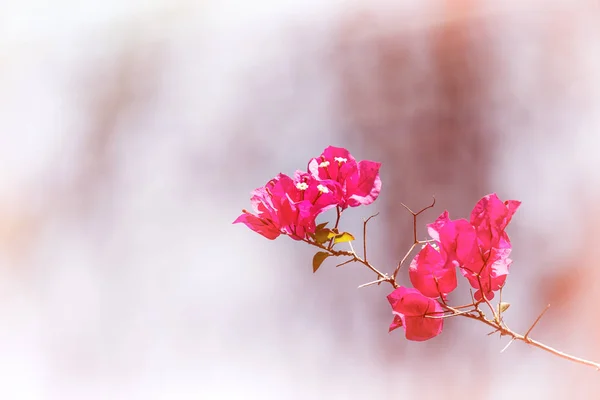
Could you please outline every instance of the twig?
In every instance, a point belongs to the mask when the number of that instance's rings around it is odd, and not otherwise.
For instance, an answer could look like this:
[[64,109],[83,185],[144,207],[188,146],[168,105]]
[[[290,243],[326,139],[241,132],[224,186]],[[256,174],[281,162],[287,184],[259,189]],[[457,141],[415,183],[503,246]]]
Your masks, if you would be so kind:
[[411,247],[400,262],[392,275],[394,279],[396,278],[402,265],[406,259],[412,252],[417,244],[427,243],[430,240],[420,241],[417,238],[417,216],[419,215],[428,209],[434,207],[436,200],[434,195],[432,204],[422,209],[417,212],[413,212],[408,206],[403,203],[400,203],[404,208],[410,212],[413,217],[413,243]]
[[363,257],[366,262],[367,259],[367,223],[373,218],[379,215],[379,212],[373,215],[372,215],[363,221]]
[[370,286],[376,284],[380,284],[380,283],[388,281],[390,279],[387,277],[383,278],[381,278],[374,281],[363,284],[358,286],[359,289],[365,287]]
[[338,267],[340,267],[349,263],[356,261],[356,260],[352,258],[336,265],[336,269]]
[[498,323],[499,325],[500,321],[498,315],[490,302],[487,298],[484,292],[480,277],[481,276],[477,275],[477,278],[479,286],[479,290],[481,294],[483,301],[487,304],[491,311],[494,318],[494,321]]
[[442,316],[431,315],[425,314],[424,317],[427,318],[439,319],[452,317],[462,315],[468,313],[469,313],[473,310],[468,310],[466,311],[458,311],[448,315],[440,315]]
[[320,249],[328,252],[334,256],[346,256],[351,257],[351,260],[347,260],[347,262],[355,261],[362,264],[372,271],[377,274],[378,277],[385,281],[389,282],[394,288],[394,289],[398,287],[398,285],[393,277],[390,277],[377,269],[367,261],[360,257],[355,253],[353,248],[350,242],[349,243],[352,251],[339,250],[331,249],[321,244],[311,241],[307,239],[302,239],[302,241]]
[[461,316],[480,321],[498,331],[503,335],[510,336],[515,341],[521,341],[555,355],[564,359],[584,365],[591,366],[600,372],[600,363],[593,362],[582,358],[573,356],[553,348],[542,343],[514,332],[505,326],[501,326],[493,321],[489,320],[484,317],[465,313],[466,314],[461,314]]
[[499,352],[502,353],[516,340],[513,338],[511,338],[507,345]]
[[[584,365],[592,366],[600,372],[600,363],[573,356],[548,346],[529,337],[530,333],[551,305],[545,308],[527,331],[525,335],[521,335],[510,330],[502,320],[500,308],[497,312],[486,297],[481,283],[480,274],[477,274],[478,281],[483,300],[491,309],[494,319],[487,319],[478,306],[482,301],[476,302],[470,289],[472,304],[454,307],[450,306],[442,298],[440,303],[445,310],[453,313],[440,315],[423,315],[427,318],[447,318],[455,316],[461,316],[479,321],[494,329],[488,336],[499,331],[501,336],[510,336],[510,341],[501,352],[505,351],[512,342],[521,341],[564,359]],[[328,246],[303,238],[304,242],[323,250],[334,256],[346,256],[351,258],[338,265],[339,266],[355,261],[361,263],[377,275],[379,279],[359,286],[360,288],[384,282],[388,282],[395,290],[399,286],[396,281],[396,275],[402,264],[418,242],[416,238],[416,216],[427,209],[433,207],[435,203],[435,197],[432,205],[421,210],[417,213],[412,212],[406,205],[402,205],[414,215],[414,242],[409,251],[399,264],[392,276],[382,273],[366,260],[366,239],[364,244],[365,248],[364,258],[359,257],[354,250],[350,241],[349,243],[351,251],[335,250],[331,248],[331,240]],[[341,213],[338,206],[338,218],[336,222],[337,227]],[[473,309],[463,311],[459,309],[473,307]],[[364,233],[366,238],[366,226],[367,218],[364,228]],[[487,262],[486,258],[482,271]]]
[[546,307],[540,314],[531,326],[527,331],[524,336],[525,339],[528,339],[528,336],[530,332],[531,332],[536,325],[541,319],[545,313],[550,307],[550,305],[549,303]]
[[[342,213],[340,206],[336,206],[336,210],[337,214],[335,225],[333,229],[336,233],[338,228]],[[334,238],[331,238],[328,244],[327,248],[330,249],[333,247],[334,242]]]
[[402,265],[410,254],[411,254],[415,247],[417,243],[413,243],[409,250],[402,259],[399,263],[397,267],[392,275],[394,278],[394,280],[397,276]]
[[418,243],[417,236],[417,216],[419,215],[428,209],[434,207],[436,201],[435,196],[432,196],[433,200],[432,204],[424,208],[423,208],[417,212],[413,212],[408,206],[403,203],[399,203],[412,214],[413,218],[413,241],[414,243]]

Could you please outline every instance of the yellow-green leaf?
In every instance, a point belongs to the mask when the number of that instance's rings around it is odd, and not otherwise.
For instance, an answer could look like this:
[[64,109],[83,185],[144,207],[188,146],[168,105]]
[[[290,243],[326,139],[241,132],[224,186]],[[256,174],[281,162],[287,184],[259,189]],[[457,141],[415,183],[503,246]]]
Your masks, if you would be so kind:
[[498,304],[499,313],[503,313],[510,307],[510,303],[504,302],[502,302]]
[[355,240],[354,236],[346,231],[335,236],[334,240],[334,244],[335,243],[347,242]]
[[329,222],[324,222],[322,223],[317,225],[316,227],[316,231],[320,231],[320,230],[324,229]]
[[319,244],[322,244],[326,242],[330,239],[335,236],[335,232],[334,234],[330,229],[324,228],[326,229],[322,229],[315,232],[315,236],[314,240]]
[[314,255],[313,260],[313,273],[317,271],[325,259],[330,256],[330,254],[326,252],[318,252]]

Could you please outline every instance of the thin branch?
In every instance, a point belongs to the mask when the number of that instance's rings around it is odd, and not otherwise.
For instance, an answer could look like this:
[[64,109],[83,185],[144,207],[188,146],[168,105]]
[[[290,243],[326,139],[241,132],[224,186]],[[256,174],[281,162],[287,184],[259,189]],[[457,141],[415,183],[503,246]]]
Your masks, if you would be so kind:
[[528,338],[523,337],[525,336],[521,336],[516,338],[516,340],[520,340],[526,342],[526,343],[544,350],[564,359],[568,360],[585,365],[594,367],[598,371],[600,371],[600,363],[593,362],[585,359],[573,356],[555,349],[549,346],[543,344],[535,340]]
[[[342,213],[343,210],[339,207],[341,206],[336,206],[336,210],[337,214],[335,225],[333,229],[333,232],[334,230],[337,234],[337,228],[338,228]],[[334,238],[331,238],[328,244],[327,248],[330,249],[333,247],[334,242]]]
[[412,252],[417,244],[421,244],[429,242],[429,240],[421,241],[417,240],[417,216],[419,215],[428,209],[434,207],[436,200],[434,195],[433,200],[429,206],[423,208],[417,212],[413,212],[408,206],[403,203],[399,203],[413,216],[413,243],[410,249],[405,255],[402,260],[398,265],[396,269],[392,275],[395,280],[402,265],[406,259]]
[[390,279],[387,277],[385,278],[381,278],[374,281],[363,284],[358,286],[359,289],[365,287],[370,286],[376,284],[380,284],[380,283],[388,281]]
[[350,241],[348,242],[352,251],[339,250],[331,249],[326,246],[322,244],[317,243],[307,239],[302,239],[302,241],[320,249],[328,252],[334,256],[346,256],[351,257],[351,260],[347,260],[347,262],[354,261],[358,262],[362,264],[372,271],[377,274],[378,277],[385,281],[389,282],[394,288],[394,289],[398,287],[398,285],[393,277],[390,277],[377,269],[367,261],[357,255],[352,246]]
[[415,214],[408,206],[401,202],[400,204],[410,213],[414,216]]
[[363,221],[363,257],[366,262],[367,259],[367,223],[373,218],[379,215],[379,212],[373,215],[372,215]]
[[[448,318],[454,316],[460,316],[479,321],[495,330],[489,334],[497,332],[502,336],[510,336],[511,340],[503,350],[504,352],[513,341],[521,341],[562,358],[579,364],[591,366],[600,372],[600,363],[573,356],[553,348],[530,338],[529,334],[539,321],[550,306],[549,304],[534,322],[525,335],[521,335],[512,331],[502,321],[500,309],[497,314],[496,311],[484,294],[482,289],[482,295],[483,301],[489,306],[494,318],[493,320],[487,319],[478,306],[482,301],[476,302],[470,289],[472,304],[454,307],[447,305],[443,299],[440,304],[448,312],[452,312],[452,314],[437,315],[423,315],[427,318]],[[416,239],[416,216],[427,209],[433,207],[435,203],[435,197],[432,205],[421,210],[417,213],[413,213],[409,208],[404,205],[414,216],[414,242],[409,251],[399,264],[392,276],[382,273],[367,261],[366,256],[366,247],[364,258],[359,257],[353,249],[351,242],[349,242],[351,251],[335,250],[330,247],[333,240],[327,246],[304,238],[303,241],[313,246],[325,251],[334,256],[346,256],[351,258],[340,264],[338,266],[344,265],[354,261],[362,264],[379,276],[377,280],[358,286],[364,287],[384,282],[388,282],[395,289],[399,287],[396,281],[396,275],[402,264],[418,243]],[[336,228],[342,212],[338,209],[338,219],[336,222]],[[460,308],[467,308],[472,306],[473,309],[460,311]],[[478,273],[478,282],[481,291],[481,280]],[[366,237],[366,224],[367,220],[365,224],[364,232]],[[482,271],[487,261],[486,259]]]
[[474,296],[472,288],[469,288],[470,294],[473,304],[475,304],[476,306],[477,303],[475,299],[474,300]]
[[516,340],[513,338],[511,338],[507,345],[499,352],[502,353]]
[[479,290],[481,294],[483,301],[487,304],[491,311],[495,322],[500,323],[500,320],[493,306],[487,298],[484,292],[482,287],[482,283],[479,275],[477,275],[477,278],[479,286]]
[[433,200],[432,204],[428,206],[423,208],[417,212],[413,212],[410,208],[403,203],[400,204],[411,213],[413,217],[413,241],[414,243],[418,243],[417,236],[417,216],[429,209],[434,207],[436,201],[435,196],[432,196]]
[[399,263],[397,267],[392,275],[395,280],[396,278],[402,265],[410,254],[411,254],[414,249],[416,245],[416,243],[413,243],[413,244],[405,255]]
[[461,315],[468,313],[469,313],[473,310],[468,310],[466,311],[462,311],[452,312],[452,314],[444,315],[427,315],[429,314],[424,315],[425,318],[440,319],[458,316]]
[[352,242],[350,241],[348,242],[347,242],[351,250],[351,253],[355,256],[353,257],[358,257],[352,245]]
[[356,261],[356,260],[352,258],[336,265],[336,268],[350,263]]
[[533,329],[536,325],[541,319],[546,312],[550,307],[550,305],[549,303],[546,307],[540,314],[531,326],[527,331],[524,336],[525,339],[528,339],[529,334]]
[[441,292],[439,286],[439,282],[436,276],[435,275],[433,276],[437,291],[438,291],[439,297],[443,305],[447,305],[445,297],[445,294]]
[[591,366],[600,372],[600,363],[593,362],[582,358],[573,356],[553,348],[542,343],[514,332],[507,327],[501,326],[493,321],[486,319],[485,317],[477,316],[471,314],[466,313],[460,315],[462,316],[479,321],[493,328],[501,333],[501,335],[505,335],[509,336],[516,341],[521,341],[555,355],[564,359],[584,365]]
[[429,209],[434,207],[436,203],[436,201],[435,196],[432,196],[433,200],[431,204],[428,206],[422,209],[416,213],[416,216],[420,215],[420,214]]
[[476,305],[473,303],[469,304],[456,306],[453,306],[454,309],[459,309],[473,307]]
[[498,313],[499,319],[499,323],[501,324],[503,323],[503,319],[502,300],[502,293],[504,285],[504,284],[500,287],[499,292]]

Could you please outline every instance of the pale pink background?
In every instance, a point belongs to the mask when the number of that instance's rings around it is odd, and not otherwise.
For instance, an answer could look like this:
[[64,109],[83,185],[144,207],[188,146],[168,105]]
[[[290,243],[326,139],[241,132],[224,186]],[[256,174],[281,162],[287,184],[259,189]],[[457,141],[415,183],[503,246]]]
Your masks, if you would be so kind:
[[347,146],[357,157],[382,161],[383,194],[372,207],[350,211],[344,227],[357,231],[360,219],[381,210],[370,229],[372,261],[390,272],[410,243],[411,221],[398,202],[420,209],[435,193],[439,206],[421,219],[425,224],[447,207],[454,217],[465,217],[476,200],[489,192],[524,201],[510,228],[515,260],[504,298],[513,304],[505,316],[510,326],[523,333],[548,302],[553,306],[534,331],[535,337],[562,350],[600,361],[600,328],[596,303],[600,290],[598,263],[600,107],[600,7],[595,1],[287,1],[114,1],[97,2],[13,0],[0,3],[0,398],[5,399],[505,399],[510,398],[589,399],[598,397],[600,374],[516,342],[501,355],[506,339],[485,336],[489,329],[470,320],[448,320],[444,335],[425,343],[405,342],[400,331],[389,335],[388,287],[355,288],[374,277],[354,264],[336,270],[328,262],[313,276],[310,249],[286,239],[270,242],[231,221],[249,204],[249,192],[279,172],[292,173],[330,144]]

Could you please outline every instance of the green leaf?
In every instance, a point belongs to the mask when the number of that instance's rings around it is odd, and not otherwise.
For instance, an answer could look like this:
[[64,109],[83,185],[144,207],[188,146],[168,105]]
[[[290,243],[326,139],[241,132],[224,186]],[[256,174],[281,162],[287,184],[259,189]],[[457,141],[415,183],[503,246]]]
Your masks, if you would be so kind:
[[324,229],[329,222],[324,222],[322,223],[317,225],[316,227],[316,231],[320,231],[320,230]]
[[325,228],[315,232],[315,240],[318,244],[322,244],[326,242],[330,239],[335,236],[335,233],[329,229]]
[[326,252],[318,252],[314,255],[312,265],[313,263],[313,273],[317,271],[325,259],[330,256],[330,254]]
[[354,236],[346,231],[335,236],[334,243],[349,242],[355,240]]
[[510,303],[504,302],[502,302],[498,304],[499,314],[503,313],[510,307]]

